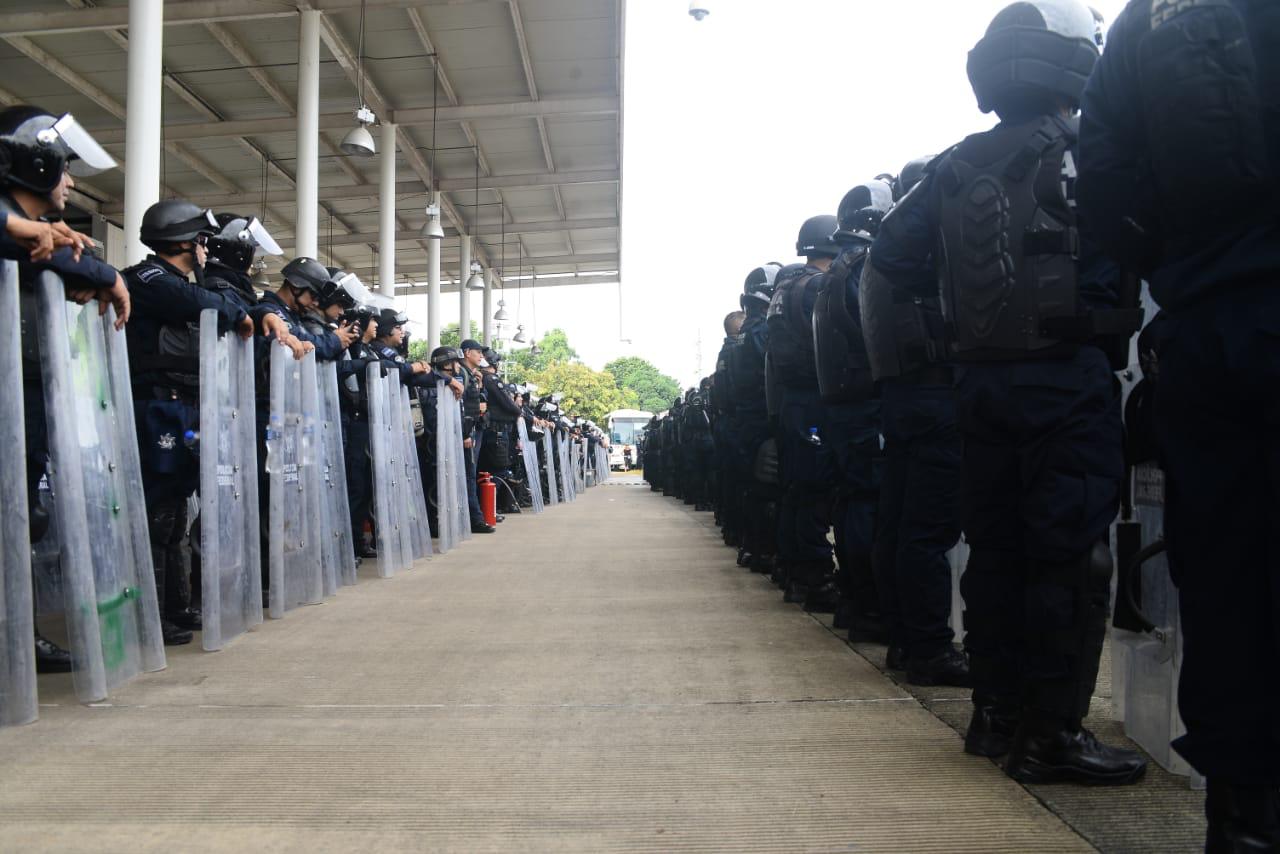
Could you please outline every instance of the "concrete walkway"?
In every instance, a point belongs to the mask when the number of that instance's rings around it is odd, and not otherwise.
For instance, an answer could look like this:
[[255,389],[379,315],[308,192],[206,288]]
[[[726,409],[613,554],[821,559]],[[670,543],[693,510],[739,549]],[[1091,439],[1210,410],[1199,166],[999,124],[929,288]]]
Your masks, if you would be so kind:
[[77,706],[67,677],[42,677],[40,723],[0,733],[0,851],[693,850],[1027,852],[1092,850],[1085,841],[990,763],[963,755],[957,734],[799,608],[785,604],[766,580],[736,567],[708,518],[644,488],[614,481],[542,515],[510,516],[498,531],[392,580],[364,579],[326,604],[295,612],[210,655],[193,646],[171,651],[168,671],[142,677],[100,707]]

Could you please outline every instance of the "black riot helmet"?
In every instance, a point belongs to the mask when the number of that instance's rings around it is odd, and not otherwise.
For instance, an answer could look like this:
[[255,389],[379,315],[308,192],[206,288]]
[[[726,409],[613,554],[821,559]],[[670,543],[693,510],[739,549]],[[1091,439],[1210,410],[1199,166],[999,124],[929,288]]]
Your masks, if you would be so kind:
[[395,327],[399,326],[403,327],[408,321],[408,315],[393,308],[383,308],[377,316],[378,330],[378,334],[379,338],[389,336]]
[[762,310],[767,307],[772,298],[776,276],[783,266],[775,262],[771,262],[751,271],[745,279],[743,293],[740,302],[744,310],[749,309],[753,304]]
[[207,246],[209,262],[247,274],[257,254],[280,255],[284,252],[258,219],[231,213],[218,213],[215,218],[219,227],[218,232],[209,239]]
[[296,291],[310,291],[318,302],[322,299],[331,280],[330,276],[324,265],[312,258],[302,256],[292,260],[282,269],[282,276],[286,284]]
[[881,221],[893,205],[893,192],[889,183],[881,179],[876,179],[865,184],[854,187],[841,200],[838,207],[838,229],[830,236],[834,242],[843,246],[859,240],[870,242],[878,233]]
[[117,163],[69,113],[57,116],[37,107],[20,104],[0,111],[0,164],[6,171],[3,177],[5,185],[20,187],[41,195],[48,195],[58,186],[66,170],[78,177],[92,175],[115,167]]
[[502,360],[502,356],[495,350],[489,347],[483,349],[482,354],[486,362],[495,369]]
[[431,353],[429,362],[433,367],[442,368],[446,367],[450,364],[462,361],[462,355],[456,348],[448,346],[441,346],[436,348]]
[[1007,6],[995,16],[983,37],[969,54],[967,66],[968,75],[982,112],[996,112],[1003,117],[1021,112],[1040,113],[1050,111],[1059,100],[1078,107],[1085,85],[1099,56],[1097,41],[1098,25],[1091,10],[1078,0],[1021,0]]
[[219,224],[211,211],[184,200],[172,199],[158,202],[150,206],[143,215],[140,231],[140,239],[142,243],[158,253],[164,251],[175,244],[206,240],[219,232]]
[[826,257],[835,258],[840,252],[840,247],[830,240],[832,233],[836,231],[838,225],[836,217],[831,215],[820,215],[807,219],[800,229],[796,245],[796,255],[803,257]]
[[908,193],[923,179],[926,167],[935,158],[931,155],[914,159],[903,166],[899,175],[895,180],[893,185],[895,202],[900,200]]

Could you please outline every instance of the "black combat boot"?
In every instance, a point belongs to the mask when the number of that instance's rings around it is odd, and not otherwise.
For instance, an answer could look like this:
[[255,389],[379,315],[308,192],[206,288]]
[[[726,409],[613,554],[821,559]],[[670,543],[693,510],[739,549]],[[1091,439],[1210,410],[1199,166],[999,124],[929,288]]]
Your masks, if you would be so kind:
[[69,651],[46,639],[36,630],[34,634],[34,642],[36,661],[36,671],[41,674],[54,673],[66,673],[72,671],[72,657]]
[[967,657],[953,647],[949,647],[932,657],[912,656],[907,670],[906,681],[910,684],[921,686],[939,686],[972,687]]
[[896,644],[890,644],[886,653],[886,668],[892,670],[906,670],[909,661],[909,658],[904,647]]
[[177,646],[189,644],[193,639],[193,633],[176,625],[165,618],[161,618],[160,622],[163,642],[165,646]]
[[964,751],[968,754],[990,758],[998,758],[1008,753],[1018,725],[1018,713],[1012,705],[1002,705],[997,702],[974,697],[974,711],[964,741]]
[[1147,763],[1139,752],[1105,745],[1080,724],[1069,724],[1024,711],[1005,763],[1005,772],[1020,783],[1059,783],[1068,782],[1086,785],[1123,785],[1135,783],[1145,774]]
[[754,557],[745,547],[739,547],[737,555],[736,562],[739,567],[747,567],[751,565]]
[[1233,785],[1210,778],[1207,782],[1205,808],[1208,825],[1205,847],[1206,854],[1252,854],[1264,852],[1280,852],[1280,788],[1272,787]]

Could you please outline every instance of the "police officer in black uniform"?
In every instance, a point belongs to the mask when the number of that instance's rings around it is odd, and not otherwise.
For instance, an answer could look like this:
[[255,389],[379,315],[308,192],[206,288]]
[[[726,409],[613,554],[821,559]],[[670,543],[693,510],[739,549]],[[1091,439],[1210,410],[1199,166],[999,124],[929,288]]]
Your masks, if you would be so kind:
[[345,357],[338,365],[339,387],[353,547],[358,558],[374,558],[378,552],[365,536],[365,524],[370,521],[373,498],[371,460],[370,456],[369,407],[366,369],[369,364],[380,360],[371,347],[378,333],[378,312],[369,305],[358,305],[350,314],[358,336],[349,347]]
[[190,643],[192,629],[202,628],[199,611],[191,608],[192,588],[188,546],[188,499],[199,487],[199,458],[184,440],[188,431],[199,430],[199,321],[205,308],[217,311],[220,331],[233,330],[247,339],[254,326],[240,302],[188,280],[194,274],[198,282],[203,282],[207,240],[220,230],[212,212],[180,199],[156,202],[143,215],[140,238],[154,253],[123,272],[135,310],[127,335],[145,493],[162,629],[166,645]]
[[833,550],[828,539],[838,469],[833,446],[824,440],[825,415],[818,386],[813,345],[813,309],[826,271],[842,250],[830,237],[839,227],[835,216],[821,215],[806,220],[799,232],[795,250],[806,262],[788,265],[778,273],[767,315],[770,395],[778,402],[776,427],[783,491],[779,512],[777,564],[788,602],[804,603],[812,611],[828,606],[834,584]]
[[[512,451],[516,444],[515,421],[521,414],[520,408],[498,376],[498,367],[502,359],[501,355],[490,347],[483,350],[487,367],[482,368],[482,381],[487,403],[485,437],[482,443],[479,464],[480,469],[489,472],[505,484],[511,480],[513,459]],[[499,515],[519,511],[513,490],[504,487],[500,484],[498,488],[497,507]]]
[[732,447],[733,467],[743,474],[743,539],[739,553],[739,562],[760,573],[773,572],[776,551],[780,486],[777,468],[777,444],[771,433],[771,426],[766,402],[765,367],[768,340],[766,318],[780,264],[770,263],[754,269],[746,276],[740,301],[745,316],[740,330],[741,344],[729,350],[727,369],[730,376],[731,425],[726,431]]
[[[967,662],[953,647],[954,633],[949,620],[952,608],[952,576],[947,554],[960,537],[959,503],[962,443],[956,419],[952,369],[941,362],[943,345],[941,308],[936,293],[914,295],[906,291],[876,290],[885,280],[870,276],[858,293],[870,367],[880,389],[885,461],[875,548],[875,568],[881,607],[889,634],[888,667],[908,670],[907,680],[914,684],[970,685]],[[931,157],[907,163],[895,183],[894,195],[899,199],[916,186]]]
[[477,488],[477,443],[483,445],[483,420],[487,404],[479,371],[483,356],[484,347],[475,339],[465,339],[459,346],[464,359],[460,364],[460,377],[464,383],[463,410],[464,459],[466,475],[470,522],[473,533],[491,533],[496,529],[487,523],[479,503]]
[[1167,329],[1157,336],[1156,433],[1165,482],[1165,526],[1169,568],[1177,586],[1185,644],[1179,691],[1180,713],[1188,731],[1173,744],[1207,780],[1208,852],[1280,851],[1280,718],[1272,701],[1280,678],[1280,552],[1274,544],[1280,513],[1280,402],[1280,225],[1275,212],[1280,190],[1280,5],[1252,0],[1176,3],[1165,0],[1135,0],[1117,19],[1108,36],[1108,46],[1085,92],[1081,135],[1080,206],[1113,256],[1147,277]]
[[[830,238],[842,251],[821,281],[813,312],[813,346],[818,383],[826,424],[823,442],[831,447],[839,475],[833,506],[835,549],[839,569],[834,591],[818,593],[812,607],[823,610],[833,607],[835,628],[849,628],[851,640],[881,640],[885,635],[871,563],[881,464],[880,429],[880,402],[871,375],[860,323],[858,285],[866,254],[882,217],[892,204],[892,188],[878,179],[848,191],[837,207],[837,229]],[[829,601],[834,593],[839,602]]]
[[[30,535],[33,546],[43,538],[49,527],[49,514],[38,504],[37,491],[49,459],[38,340],[34,326],[36,305],[32,284],[42,270],[51,270],[62,276],[68,300],[82,305],[93,299],[114,305],[121,326],[130,318],[131,302],[123,279],[114,268],[86,252],[95,242],[60,222],[71,189],[75,186],[72,171],[81,176],[115,167],[115,162],[69,114],[57,116],[34,106],[14,106],[0,111],[0,219],[5,237],[0,242],[0,255],[19,262],[22,322],[23,407],[26,445]],[[37,627],[34,638],[38,672],[68,672],[71,668],[71,653],[42,637]]]
[[743,549],[743,491],[745,470],[738,465],[735,450],[738,440],[735,430],[738,425],[734,410],[735,404],[730,370],[731,352],[742,345],[741,327],[746,317],[745,311],[739,310],[727,315],[724,320],[725,339],[718,354],[709,394],[709,403],[713,416],[713,439],[715,446],[718,488],[716,493],[717,519],[721,526],[725,544],[739,549],[739,566],[747,566],[750,556]]
[[884,222],[864,275],[882,276],[905,294],[930,295],[938,283],[956,371],[957,406],[964,443],[964,529],[972,551],[962,584],[975,709],[964,747],[987,757],[1008,753],[1005,772],[1021,782],[1133,783],[1145,772],[1146,761],[1135,752],[1102,745],[1083,725],[1095,683],[1108,612],[1111,565],[1106,533],[1117,512],[1123,467],[1119,402],[1113,371],[1096,333],[1117,306],[1119,271],[1100,255],[1070,198],[1076,133],[1073,113],[1098,53],[1093,15],[1076,0],[1031,0],[1012,4],[999,12],[969,57],[968,72],[981,108],[1000,115],[997,128],[968,138],[941,158]]
[[686,504],[692,504],[697,512],[712,510],[710,482],[710,471],[714,464],[710,422],[701,381],[699,389],[690,388],[686,394],[680,430],[683,456],[682,475],[685,479],[684,500]]
[[428,515],[432,536],[439,537],[436,462],[437,421],[439,382],[444,382],[455,403],[461,400],[463,385],[456,375],[462,356],[458,349],[448,346],[440,346],[431,352],[429,362],[429,371],[414,388],[423,416],[423,433],[417,437],[417,449],[422,481],[428,497]]
[[643,478],[650,486],[651,491],[661,491],[663,466],[662,459],[662,423],[657,414],[653,414],[644,431],[643,472]]

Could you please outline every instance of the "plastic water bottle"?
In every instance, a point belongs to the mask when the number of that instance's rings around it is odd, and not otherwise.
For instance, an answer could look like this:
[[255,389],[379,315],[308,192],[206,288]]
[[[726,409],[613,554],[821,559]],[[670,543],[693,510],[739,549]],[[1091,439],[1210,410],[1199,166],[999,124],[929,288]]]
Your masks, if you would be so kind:
[[280,416],[272,414],[267,427],[265,436],[266,452],[265,469],[268,474],[278,474],[282,472],[282,464],[281,460],[282,454],[281,444],[282,438],[282,425]]
[[806,441],[812,445],[817,446],[822,446],[822,441],[818,433],[818,428],[815,426],[809,428],[809,434],[806,438]]

